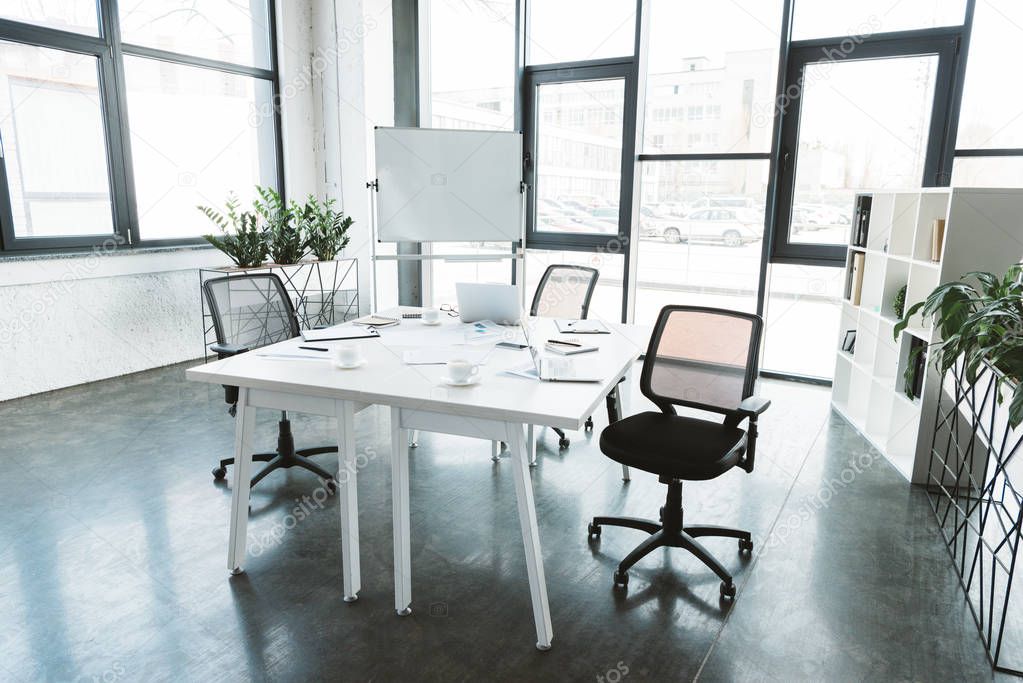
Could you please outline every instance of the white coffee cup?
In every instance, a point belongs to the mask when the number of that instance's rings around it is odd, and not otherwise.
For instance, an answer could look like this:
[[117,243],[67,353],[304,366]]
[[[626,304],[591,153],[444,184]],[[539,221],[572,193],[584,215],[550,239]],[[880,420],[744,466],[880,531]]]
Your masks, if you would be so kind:
[[427,308],[422,311],[422,318],[423,322],[432,324],[437,322],[439,320],[440,314],[439,310],[435,308]]
[[479,366],[464,359],[453,359],[448,361],[446,366],[449,379],[456,383],[463,383],[467,382],[479,373]]
[[349,344],[344,344],[337,347],[336,352],[336,359],[338,364],[344,366],[353,366],[359,363],[361,359],[359,351],[355,345]]

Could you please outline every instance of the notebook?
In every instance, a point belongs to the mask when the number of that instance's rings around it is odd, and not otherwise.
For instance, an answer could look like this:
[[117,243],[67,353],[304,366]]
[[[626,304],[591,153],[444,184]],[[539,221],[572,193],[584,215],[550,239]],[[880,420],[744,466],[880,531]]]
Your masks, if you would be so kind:
[[587,334],[610,334],[610,331],[598,320],[555,320],[560,333]]
[[379,337],[379,333],[374,329],[348,325],[342,325],[319,329],[304,330],[300,333],[305,342],[318,342]]

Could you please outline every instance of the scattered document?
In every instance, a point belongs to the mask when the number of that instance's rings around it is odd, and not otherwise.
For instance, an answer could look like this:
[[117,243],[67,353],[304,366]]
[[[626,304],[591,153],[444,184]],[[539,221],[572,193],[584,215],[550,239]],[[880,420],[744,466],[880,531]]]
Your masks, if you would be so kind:
[[472,348],[463,347],[431,347],[404,351],[402,355],[404,363],[408,365],[441,365],[455,359],[464,359],[474,364],[481,365],[485,364],[493,348]]

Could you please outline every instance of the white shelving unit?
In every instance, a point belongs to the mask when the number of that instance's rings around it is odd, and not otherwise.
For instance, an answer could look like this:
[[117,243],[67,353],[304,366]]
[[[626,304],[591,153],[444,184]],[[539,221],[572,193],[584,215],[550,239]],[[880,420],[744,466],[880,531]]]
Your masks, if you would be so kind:
[[[831,405],[912,483],[925,483],[934,426],[934,417],[941,380],[929,364],[919,398],[909,398],[904,390],[904,376],[914,338],[928,344],[936,340],[931,322],[917,315],[896,340],[893,329],[897,320],[892,304],[900,288],[907,287],[906,308],[925,299],[938,284],[957,280],[969,271],[988,271],[1001,275],[1011,265],[1023,259],[1023,189],[930,188],[904,191],[870,191],[859,193],[872,197],[866,247],[850,244],[846,270],[848,288],[854,252],[864,253],[863,280],[859,306],[843,300]],[[931,261],[933,220],[945,219],[944,239],[939,261]],[[848,330],[856,330],[854,353],[841,350]]]

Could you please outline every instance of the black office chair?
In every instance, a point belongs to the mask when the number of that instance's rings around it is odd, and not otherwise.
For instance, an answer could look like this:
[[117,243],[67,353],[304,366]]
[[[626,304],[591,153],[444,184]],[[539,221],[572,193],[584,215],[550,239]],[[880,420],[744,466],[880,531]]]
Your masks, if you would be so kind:
[[[203,282],[203,292],[212,315],[217,342],[209,348],[222,359],[299,336],[300,328],[291,300],[278,276],[267,274],[248,274],[210,279]],[[253,454],[253,462],[267,462],[267,466],[250,479],[253,487],[274,470],[297,466],[313,472],[327,482],[327,486],[332,489],[336,486],[332,474],[308,458],[313,455],[338,452],[337,445],[296,450],[287,411],[282,411],[279,423],[277,452]],[[230,404],[229,413],[235,415],[239,392],[236,386],[225,386],[225,401]],[[226,466],[234,463],[234,457],[220,460],[219,466],[211,470],[215,479],[220,480],[226,476]]]
[[[602,526],[619,526],[640,530],[652,534],[620,562],[613,578],[615,585],[627,586],[629,567],[658,547],[677,547],[687,549],[719,576],[721,598],[734,598],[736,590],[730,574],[695,538],[706,536],[737,538],[740,552],[754,549],[750,532],[717,526],[683,526],[682,482],[713,479],[736,467],[753,472],[758,416],[769,407],[770,401],[753,395],[763,323],[759,316],[720,309],[691,306],[667,306],[662,309],[645,356],[640,382],[641,390],[661,411],[640,413],[611,424],[601,433],[600,448],[607,456],[620,463],[659,475],[660,482],[668,485],[667,498],[660,515],[661,524],[637,518],[595,517],[588,527],[591,538],[600,536]],[[724,415],[723,422],[677,415],[675,405]]]
[[[562,264],[552,264],[546,269],[535,291],[530,310],[531,316],[567,319],[586,319],[591,301],[599,276],[599,271],[590,267]],[[559,448],[566,449],[571,443],[562,429],[553,428],[559,437]],[[586,430],[593,430],[592,416],[585,423]]]

